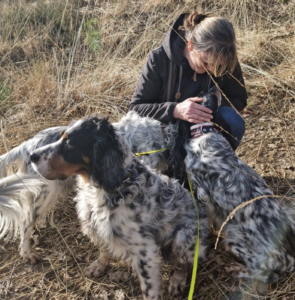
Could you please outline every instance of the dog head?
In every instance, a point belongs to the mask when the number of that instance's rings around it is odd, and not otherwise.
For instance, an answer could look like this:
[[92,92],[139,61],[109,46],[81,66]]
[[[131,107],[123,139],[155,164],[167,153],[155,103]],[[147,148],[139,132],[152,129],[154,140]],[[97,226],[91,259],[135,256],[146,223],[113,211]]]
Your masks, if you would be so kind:
[[201,93],[198,97],[202,98],[204,99],[202,103],[201,104],[206,107],[210,109],[211,109],[213,118],[211,121],[212,122],[216,125],[218,129],[220,129],[222,134],[230,144],[233,150],[235,150],[236,146],[232,138],[231,137],[231,127],[218,111],[219,107],[220,107],[222,98],[220,90],[215,86],[214,86],[207,92],[209,93]]
[[[183,162],[186,155],[187,154],[185,148],[184,149],[185,142],[191,138],[191,134],[190,127],[195,124],[183,120],[179,120],[178,123],[178,134],[177,134],[171,150],[170,151],[170,165],[174,166],[174,173],[183,175],[185,168]],[[220,90],[216,86],[212,86],[207,93],[203,92],[198,95],[199,98],[203,98],[203,102],[200,104],[210,109],[213,117],[212,122],[225,130],[231,134],[231,129],[227,122],[223,118],[218,112],[219,106],[220,108],[222,98]],[[223,131],[222,133],[227,140],[231,143],[230,136]],[[233,144],[230,145],[234,148]]]
[[208,108],[212,111],[212,112],[213,117],[218,111],[219,106],[220,108],[222,98],[220,90],[215,86],[214,86],[206,93],[203,92],[197,96],[200,98],[203,98],[203,102],[200,104]]
[[81,175],[86,180],[90,180],[96,185],[108,191],[112,191],[121,183],[124,178],[124,163],[125,155],[114,129],[107,119],[94,116],[71,123],[63,133],[58,141],[35,150],[30,155],[31,160],[36,171],[45,178],[51,180],[59,179],[63,180],[69,178],[75,174]]

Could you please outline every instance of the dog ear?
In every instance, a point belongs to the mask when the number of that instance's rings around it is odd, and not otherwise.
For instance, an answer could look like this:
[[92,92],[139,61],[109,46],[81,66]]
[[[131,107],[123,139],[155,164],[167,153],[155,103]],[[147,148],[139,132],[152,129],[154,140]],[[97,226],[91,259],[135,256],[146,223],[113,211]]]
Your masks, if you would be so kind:
[[105,191],[110,192],[114,191],[122,182],[124,178],[124,155],[113,127],[105,118],[101,122],[97,131],[96,139],[93,147],[92,160],[93,167],[92,168],[91,176],[94,183],[102,187]]
[[214,86],[210,88],[208,92],[211,93],[215,94],[218,100],[218,107],[222,106],[221,105],[222,97],[222,95],[218,87]]
[[184,147],[186,141],[191,138],[190,128],[191,124],[189,122],[181,120],[178,120],[178,131],[173,145],[170,150],[170,156],[169,160],[170,168],[173,168],[173,176],[178,179],[183,179],[183,177],[186,171],[185,170],[184,160],[186,156],[186,151]]

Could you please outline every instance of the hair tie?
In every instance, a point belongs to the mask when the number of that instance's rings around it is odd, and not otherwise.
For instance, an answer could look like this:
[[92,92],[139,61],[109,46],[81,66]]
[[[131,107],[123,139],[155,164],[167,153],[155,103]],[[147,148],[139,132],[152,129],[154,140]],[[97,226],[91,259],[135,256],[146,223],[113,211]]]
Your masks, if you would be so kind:
[[200,23],[208,16],[204,15],[199,15],[197,22],[198,25]]

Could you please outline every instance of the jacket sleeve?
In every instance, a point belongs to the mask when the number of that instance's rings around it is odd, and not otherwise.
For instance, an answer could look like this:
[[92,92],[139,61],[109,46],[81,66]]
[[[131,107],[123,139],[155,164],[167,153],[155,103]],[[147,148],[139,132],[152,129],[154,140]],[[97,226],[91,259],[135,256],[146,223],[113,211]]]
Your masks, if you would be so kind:
[[[234,79],[231,75],[227,74],[223,77],[222,81],[225,81],[221,84],[222,86],[222,90],[234,107],[239,111],[241,111],[246,107],[247,103],[247,92],[244,86],[245,86],[244,80],[242,74],[241,68],[239,64],[237,64],[237,66],[233,73]],[[222,95],[222,102],[221,106],[231,106],[229,102]]]
[[168,58],[164,53],[158,54],[160,53],[155,50],[149,53],[148,59],[144,67],[140,78],[138,82],[134,93],[130,102],[128,110],[136,111],[139,115],[143,116],[147,116],[155,119],[164,123],[167,123],[174,120],[173,113],[175,107],[177,103],[171,102],[161,102],[160,97],[164,90],[164,86],[167,82],[168,76],[167,72]]

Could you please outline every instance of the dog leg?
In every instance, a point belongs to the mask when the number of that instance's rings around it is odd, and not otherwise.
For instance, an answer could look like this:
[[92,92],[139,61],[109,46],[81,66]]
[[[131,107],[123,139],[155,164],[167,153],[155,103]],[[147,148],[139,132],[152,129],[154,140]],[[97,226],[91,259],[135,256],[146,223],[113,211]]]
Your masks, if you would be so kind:
[[100,254],[99,259],[91,263],[90,266],[89,266],[84,269],[84,273],[86,277],[98,277],[102,276],[105,271],[106,267],[109,265],[110,259],[108,252],[101,250],[100,249]]
[[136,254],[132,258],[132,265],[138,276],[140,283],[143,295],[143,300],[158,300],[159,296],[161,281],[160,271],[161,261],[161,257],[158,248],[156,244],[149,244],[144,248],[143,248]]
[[253,276],[251,272],[246,266],[235,262],[236,263],[232,263],[227,267],[225,267],[226,272],[232,275],[233,277],[238,278],[252,278],[252,276]]
[[21,249],[20,250],[20,254],[24,261],[24,262],[29,264],[32,265],[36,264],[40,260],[40,256],[32,251],[30,245],[30,238],[34,227],[34,223],[32,222],[30,222],[27,226],[26,223],[24,227],[24,231],[21,235],[21,241],[20,245]]
[[245,264],[232,263],[230,266],[225,268],[227,272],[231,274],[233,277],[242,278],[252,278],[261,281],[265,283],[270,283],[278,281],[281,276],[287,271],[293,271],[293,265],[290,265],[291,268],[288,270],[285,262],[294,261],[292,256],[286,256],[286,253],[275,250],[266,252],[267,251],[259,251],[259,249],[252,250],[251,248],[245,249],[238,246],[241,244],[247,244],[243,240],[235,243],[231,240],[226,246],[226,249],[229,250],[242,260]]
[[45,184],[40,194],[34,199],[33,195],[29,193],[27,199],[30,208],[29,208],[31,212],[28,214],[26,214],[24,210],[24,216],[27,215],[27,218],[24,222],[23,228],[23,232],[21,232],[21,240],[20,247],[21,249],[20,254],[23,258],[26,263],[33,265],[39,262],[41,258],[38,254],[31,251],[30,242],[31,234],[33,230],[34,226],[40,215],[44,215],[49,212],[54,205],[58,198],[59,192],[59,186],[56,185],[55,182],[50,182],[47,187]]
[[[194,262],[195,248],[198,233],[197,228],[197,222],[193,222],[188,226],[178,231],[178,232],[173,242],[172,249],[173,261],[178,269],[175,271],[170,280],[169,288],[169,292],[172,297],[176,297],[181,295],[186,285],[188,273],[192,270],[193,262]],[[204,234],[200,237],[198,257],[199,264],[203,263],[206,259],[206,251],[208,242],[207,237],[205,233],[209,231],[208,222],[205,218],[204,220],[200,220],[200,231]]]
[[[283,270],[284,266],[284,264],[280,264],[279,260],[275,261],[275,259],[268,259],[265,257],[266,258],[261,260],[259,266],[258,265],[250,267],[249,268],[241,264],[236,263],[232,263],[230,266],[225,268],[228,273],[237,278],[250,278],[258,280],[265,283],[272,283],[276,282],[285,274]],[[272,264],[270,265],[276,264],[276,268],[272,268],[268,266],[268,264]]]
[[180,270],[178,270],[174,271],[174,272],[170,279],[168,291],[169,291],[170,296],[174,298],[177,297],[181,296],[185,287],[187,282],[188,270],[191,269],[191,265],[189,268],[188,266],[184,267],[182,266]]

